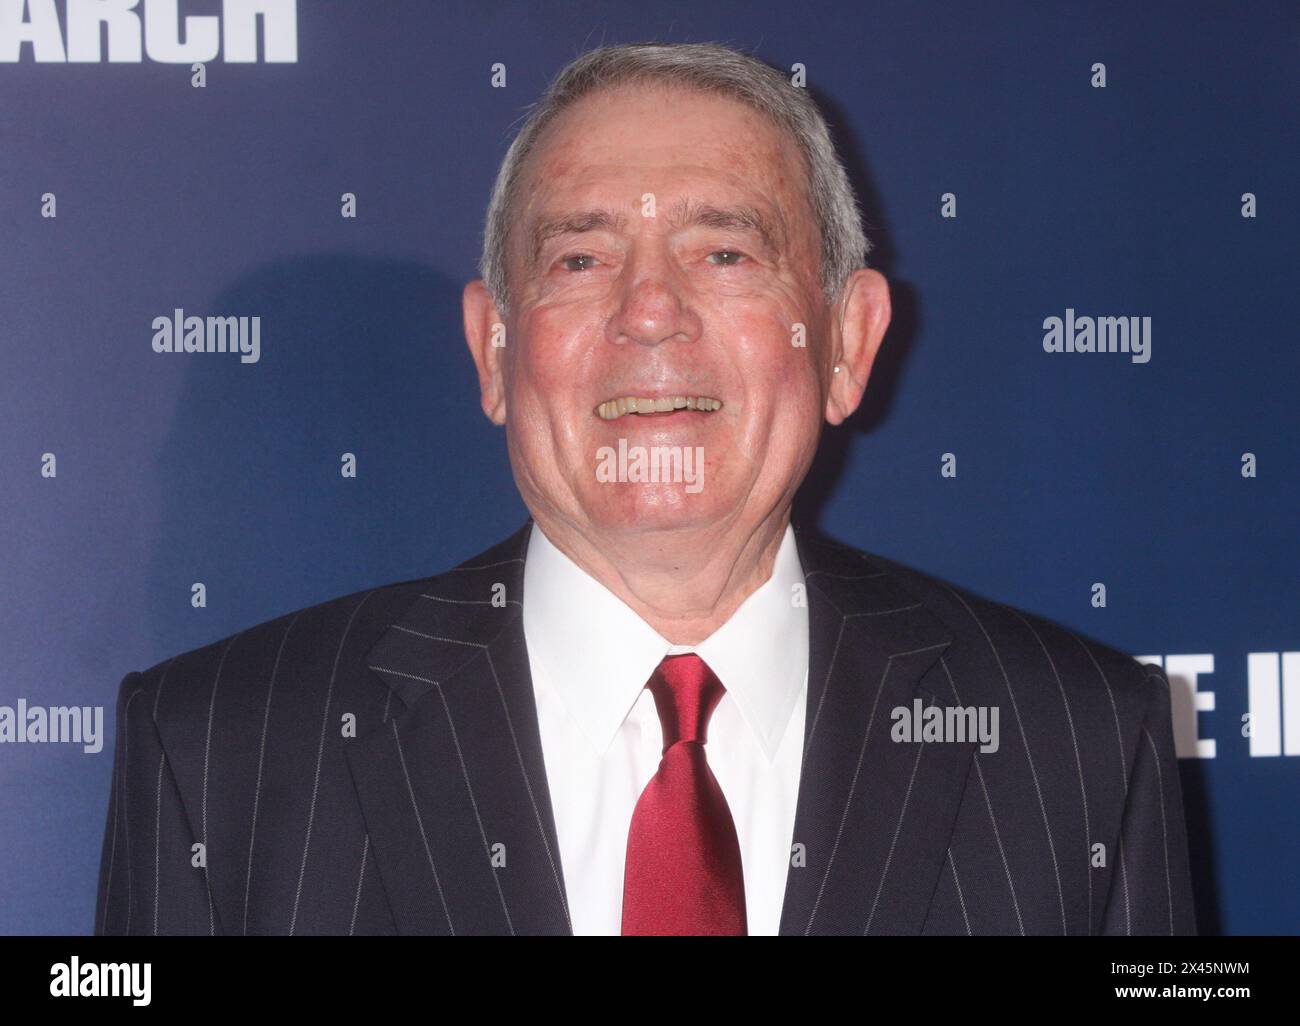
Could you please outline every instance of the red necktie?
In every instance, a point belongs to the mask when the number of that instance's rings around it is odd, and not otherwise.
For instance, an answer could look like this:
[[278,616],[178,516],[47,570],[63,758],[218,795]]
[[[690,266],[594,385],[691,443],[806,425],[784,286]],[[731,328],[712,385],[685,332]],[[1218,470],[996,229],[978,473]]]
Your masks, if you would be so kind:
[[707,763],[704,749],[710,717],[726,689],[698,654],[665,656],[646,685],[653,695],[663,731],[663,754],[657,771],[642,793],[633,812],[628,840],[622,911],[622,935],[746,935],[747,927],[741,856],[738,838],[727,802]]

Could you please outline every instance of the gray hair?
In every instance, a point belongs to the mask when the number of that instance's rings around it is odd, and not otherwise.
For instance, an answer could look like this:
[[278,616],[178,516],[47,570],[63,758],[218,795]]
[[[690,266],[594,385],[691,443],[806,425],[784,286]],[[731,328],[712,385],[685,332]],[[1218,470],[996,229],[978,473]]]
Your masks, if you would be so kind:
[[531,106],[500,167],[489,202],[479,271],[502,317],[507,316],[509,299],[505,260],[513,206],[522,170],[545,128],[569,105],[597,90],[632,81],[649,81],[721,94],[751,106],[793,135],[801,152],[808,180],[808,195],[821,237],[820,285],[828,302],[836,301],[851,271],[862,266],[870,247],[852,186],[832,142],[826,122],[806,89],[794,86],[782,72],[743,52],[715,43],[640,43],[603,47],[585,53],[564,68],[537,102]]

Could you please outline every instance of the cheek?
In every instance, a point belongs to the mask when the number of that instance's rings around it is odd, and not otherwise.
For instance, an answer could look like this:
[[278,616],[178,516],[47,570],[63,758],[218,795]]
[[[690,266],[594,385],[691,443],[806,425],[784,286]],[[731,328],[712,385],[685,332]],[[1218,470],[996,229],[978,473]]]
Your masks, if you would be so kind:
[[516,347],[510,357],[513,370],[511,388],[516,412],[530,418],[552,419],[569,408],[581,370],[583,332],[580,326],[549,321],[544,317],[533,315],[519,322],[507,344]]
[[811,336],[816,327],[800,320],[801,315],[792,309],[769,309],[730,317],[723,329],[732,341],[733,370],[747,406],[756,411],[764,411],[767,419],[788,424],[810,416],[818,424],[821,403],[819,379],[815,362],[816,342]]
[[800,316],[791,308],[769,309],[744,317],[732,316],[726,328],[735,342],[733,371],[741,392],[744,408],[736,443],[741,458],[732,464],[754,477],[782,481],[797,470],[815,447],[821,426],[823,401],[815,361],[816,343],[811,336],[813,324],[801,335],[793,329]]
[[580,478],[594,458],[589,456],[589,433],[592,429],[584,403],[589,390],[582,385],[590,373],[587,364],[592,347],[587,325],[573,320],[571,311],[533,309],[522,315],[506,345],[513,345],[508,418],[513,427],[513,441],[520,458],[534,477],[555,481],[562,479],[572,481]]
[[557,385],[563,378],[563,340],[545,335],[531,333],[525,337],[521,335],[516,343],[515,360],[517,383],[527,394],[541,398],[554,395]]

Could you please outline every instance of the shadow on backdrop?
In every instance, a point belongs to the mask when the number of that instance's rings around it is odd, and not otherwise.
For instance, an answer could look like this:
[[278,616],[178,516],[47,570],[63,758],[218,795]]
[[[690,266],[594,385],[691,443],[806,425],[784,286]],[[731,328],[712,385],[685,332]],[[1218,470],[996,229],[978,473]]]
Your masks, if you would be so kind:
[[[208,314],[261,316],[260,361],[243,365],[234,354],[188,354],[188,375],[159,457],[161,521],[150,572],[155,637],[165,651],[202,644],[309,604],[384,583],[426,576],[456,564],[520,525],[527,514],[512,485],[502,434],[480,412],[477,381],[461,330],[460,285],[414,262],[327,255],[273,262],[238,280],[214,299]],[[207,586],[207,609],[192,610],[188,597],[194,581]],[[356,455],[357,477],[341,476],[344,453]]]

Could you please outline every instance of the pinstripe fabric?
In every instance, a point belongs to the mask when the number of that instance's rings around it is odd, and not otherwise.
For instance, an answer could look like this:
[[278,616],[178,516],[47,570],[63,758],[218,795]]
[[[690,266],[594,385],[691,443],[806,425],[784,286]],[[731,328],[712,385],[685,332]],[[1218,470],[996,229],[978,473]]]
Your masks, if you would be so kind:
[[[119,689],[115,756],[96,909],[97,934],[565,934],[571,932],[520,616],[527,524],[515,536],[443,575],[384,586],[303,609],[125,677]],[[983,934],[1188,933],[1194,931],[1185,831],[1164,674],[1043,620],[991,602],[900,565],[796,531],[807,579],[811,638],[803,765],[794,835],[802,857],[788,874],[781,928],[783,934]],[[890,739],[891,709],[927,703],[998,706],[1001,748],[985,755],[972,743],[899,744]],[[495,584],[505,586],[505,605],[492,604]],[[1092,866],[1095,845],[1104,846],[1105,865]]]

